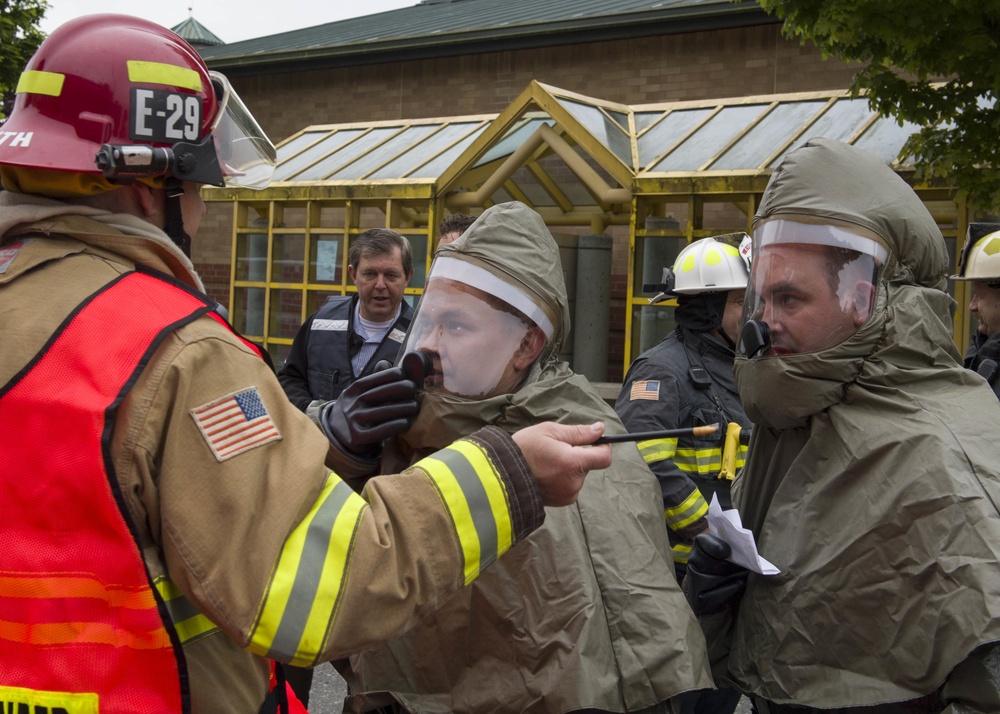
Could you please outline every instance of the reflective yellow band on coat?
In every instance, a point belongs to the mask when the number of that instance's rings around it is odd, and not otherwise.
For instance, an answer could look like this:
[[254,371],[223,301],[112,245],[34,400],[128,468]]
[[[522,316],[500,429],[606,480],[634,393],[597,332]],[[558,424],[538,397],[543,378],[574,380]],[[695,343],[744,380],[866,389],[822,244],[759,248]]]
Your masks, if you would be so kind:
[[461,440],[413,465],[424,471],[436,487],[455,525],[455,530],[464,558],[464,583],[470,585],[484,568],[509,549],[512,544],[513,530],[508,496],[498,470],[483,448],[470,441]]
[[650,464],[673,457],[677,446],[677,438],[667,438],[665,439],[655,439],[637,442],[637,447],[645,462]]
[[182,645],[185,645],[216,632],[220,629],[206,616],[196,609],[171,580],[165,576],[160,576],[154,580],[154,584],[165,604]]
[[665,516],[667,523],[671,530],[676,530],[687,526],[705,516],[708,510],[708,505],[700,491],[696,487],[683,502],[678,505],[665,510]]
[[65,74],[35,70],[25,70],[20,76],[16,89],[16,93],[37,94],[57,97],[61,95],[65,78]]
[[324,650],[326,638],[334,618],[349,566],[359,524],[368,504],[335,474],[330,473],[318,499],[305,517],[286,539],[260,609],[260,614],[247,648],[256,654],[302,666],[314,664],[319,654]]
[[716,447],[703,449],[687,448],[678,448],[673,458],[673,464],[683,472],[701,477],[709,477],[714,479],[722,467],[722,448]]
[[737,468],[742,468],[745,464],[746,458],[748,450],[748,445],[741,444],[739,448],[737,459]]
[[99,714],[99,697],[97,693],[63,692],[36,690],[19,687],[0,686],[0,710],[1,714],[28,712],[58,712],[68,714]]
[[691,545],[687,544],[679,543],[671,546],[671,552],[673,561],[676,563],[686,564],[689,560],[690,557]]
[[202,84],[201,77],[198,72],[188,68],[170,64],[149,61],[129,60],[127,64],[129,81],[135,83],[142,83],[157,84],[188,89],[195,91],[202,91]]

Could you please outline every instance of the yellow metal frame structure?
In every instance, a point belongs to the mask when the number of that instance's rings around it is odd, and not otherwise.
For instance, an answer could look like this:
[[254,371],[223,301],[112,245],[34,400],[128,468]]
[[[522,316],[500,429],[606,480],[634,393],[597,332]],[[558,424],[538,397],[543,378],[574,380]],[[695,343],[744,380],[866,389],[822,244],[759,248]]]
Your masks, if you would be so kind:
[[[372,227],[389,227],[411,238],[417,274],[406,292],[409,300],[419,299],[437,240],[437,225],[450,211],[477,214],[494,203],[520,200],[539,212],[553,232],[612,233],[615,237],[615,264],[626,268],[621,375],[635,356],[673,322],[662,304],[648,325],[648,296],[642,288],[686,243],[707,236],[750,229],[752,217],[772,171],[784,155],[814,136],[831,136],[876,153],[912,184],[913,168],[895,158],[914,126],[899,126],[869,110],[866,100],[842,91],[817,92],[627,106],[532,82],[501,114],[307,127],[278,145],[279,160],[274,182],[264,191],[210,187],[202,193],[208,202],[232,202],[233,220],[230,308],[235,326],[282,358],[297,328],[327,295],[346,295],[356,291],[347,276],[347,250],[353,237]],[[913,185],[937,221],[955,257],[960,249],[971,213],[950,186]],[[965,284],[956,283],[955,343],[967,345],[970,328]]]

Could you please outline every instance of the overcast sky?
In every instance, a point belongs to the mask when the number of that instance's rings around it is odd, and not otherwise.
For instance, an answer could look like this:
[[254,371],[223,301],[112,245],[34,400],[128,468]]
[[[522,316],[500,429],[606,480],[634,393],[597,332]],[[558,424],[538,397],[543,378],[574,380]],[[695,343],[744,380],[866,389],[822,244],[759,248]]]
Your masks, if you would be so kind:
[[175,26],[191,15],[205,27],[225,42],[229,43],[317,25],[353,17],[368,15],[419,4],[419,0],[155,0],[48,0],[49,8],[40,26],[43,32],[49,33],[64,22],[80,16],[98,13],[116,13],[137,15],[167,27]]

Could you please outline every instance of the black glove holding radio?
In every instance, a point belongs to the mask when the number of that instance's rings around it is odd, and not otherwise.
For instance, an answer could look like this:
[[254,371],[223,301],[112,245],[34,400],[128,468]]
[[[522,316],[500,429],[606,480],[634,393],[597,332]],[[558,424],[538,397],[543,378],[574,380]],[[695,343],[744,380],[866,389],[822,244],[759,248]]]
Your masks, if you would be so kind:
[[682,588],[695,614],[699,616],[713,614],[737,603],[744,592],[749,572],[741,566],[726,560],[731,554],[731,548],[728,543],[713,535],[702,533],[695,538],[687,565],[687,572]]
[[398,367],[387,367],[361,378],[349,385],[336,400],[327,404],[321,412],[320,425],[333,447],[355,462],[374,465],[379,458],[382,442],[409,429],[419,411],[419,404],[416,398],[422,386],[430,360],[425,353],[415,352],[406,354]]

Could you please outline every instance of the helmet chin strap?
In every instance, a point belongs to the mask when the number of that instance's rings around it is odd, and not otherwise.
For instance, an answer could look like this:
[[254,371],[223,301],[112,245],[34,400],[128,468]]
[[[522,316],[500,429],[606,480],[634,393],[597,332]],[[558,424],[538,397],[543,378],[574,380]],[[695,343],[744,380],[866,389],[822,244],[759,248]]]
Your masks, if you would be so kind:
[[174,177],[167,177],[164,184],[164,188],[166,196],[165,209],[165,231],[174,243],[181,249],[185,256],[190,258],[191,238],[184,230],[181,201],[184,190],[183,181]]

